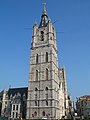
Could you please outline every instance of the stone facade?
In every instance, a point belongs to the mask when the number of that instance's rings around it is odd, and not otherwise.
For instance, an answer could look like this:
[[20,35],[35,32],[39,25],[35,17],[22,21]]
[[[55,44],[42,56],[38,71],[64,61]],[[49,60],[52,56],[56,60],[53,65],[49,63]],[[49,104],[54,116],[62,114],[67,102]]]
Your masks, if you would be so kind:
[[56,41],[56,32],[54,27],[52,23],[47,14],[46,10],[46,6],[44,4],[44,9],[42,13],[40,25],[38,27],[37,23],[34,24],[33,29],[32,42],[30,58],[30,64],[29,79],[28,90],[27,109],[27,119],[43,118],[54,119],[59,119],[63,117],[61,116],[65,116],[66,108],[68,106],[66,100],[67,102],[67,90],[66,86],[65,69],[63,68],[58,69],[58,59]]

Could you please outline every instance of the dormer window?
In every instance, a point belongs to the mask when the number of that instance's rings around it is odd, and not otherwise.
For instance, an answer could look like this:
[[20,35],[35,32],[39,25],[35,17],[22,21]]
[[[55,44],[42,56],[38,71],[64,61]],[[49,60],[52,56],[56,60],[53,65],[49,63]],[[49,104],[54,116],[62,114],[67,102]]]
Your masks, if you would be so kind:
[[44,41],[44,33],[45,32],[41,31],[41,41]]

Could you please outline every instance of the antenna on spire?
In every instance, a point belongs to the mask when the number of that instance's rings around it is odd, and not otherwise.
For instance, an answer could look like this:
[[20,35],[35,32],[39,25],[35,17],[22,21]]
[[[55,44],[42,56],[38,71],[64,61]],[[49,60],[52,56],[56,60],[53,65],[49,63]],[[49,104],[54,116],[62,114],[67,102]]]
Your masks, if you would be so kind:
[[46,4],[45,0],[43,0],[44,9],[43,10],[43,14],[46,14]]
[[43,0],[43,4],[46,4],[46,0]]

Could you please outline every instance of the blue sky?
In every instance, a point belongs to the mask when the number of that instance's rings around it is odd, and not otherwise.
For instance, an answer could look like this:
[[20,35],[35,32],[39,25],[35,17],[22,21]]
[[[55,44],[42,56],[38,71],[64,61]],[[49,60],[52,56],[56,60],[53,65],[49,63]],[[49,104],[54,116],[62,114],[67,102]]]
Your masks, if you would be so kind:
[[[57,41],[58,53],[59,67],[64,66],[65,66],[67,78],[67,82],[68,90],[74,100],[79,96],[83,95],[90,94],[90,0],[56,0],[50,1],[52,0],[46,0],[47,5],[47,11],[48,15],[52,21],[53,22],[57,20],[57,21],[54,25],[57,32],[65,32],[63,33],[57,34]],[[0,91],[5,88],[9,89],[9,84],[13,87],[18,87],[27,86],[28,84],[29,65],[30,55],[30,50],[32,34],[32,30],[27,30],[23,28],[32,28],[34,21],[37,21],[39,25],[43,7],[43,1],[41,0],[0,0]]]

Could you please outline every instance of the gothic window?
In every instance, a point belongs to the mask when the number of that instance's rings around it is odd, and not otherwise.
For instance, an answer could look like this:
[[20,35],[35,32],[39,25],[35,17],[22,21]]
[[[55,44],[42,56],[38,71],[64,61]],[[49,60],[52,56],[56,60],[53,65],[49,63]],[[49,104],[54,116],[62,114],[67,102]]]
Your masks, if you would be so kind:
[[36,93],[38,90],[36,87],[35,89]]
[[48,69],[46,69],[46,80],[48,80]]
[[46,62],[48,62],[48,52],[46,52]]
[[35,106],[37,106],[37,101],[35,101]]
[[38,89],[36,87],[35,89],[35,100],[37,100],[37,93]]
[[46,102],[46,106],[48,106],[48,87],[46,87],[45,90]]
[[38,79],[38,70],[36,70],[36,82]]
[[47,86],[45,90],[46,100],[48,99],[48,88]]
[[41,31],[41,41],[44,41],[44,33],[45,32]]
[[36,56],[36,64],[38,64],[38,53]]
[[46,99],[46,106],[48,106],[48,101]]
[[48,94],[48,87],[46,87],[45,92],[46,90],[46,94]]
[[38,106],[37,95],[38,90],[35,86],[35,106]]

